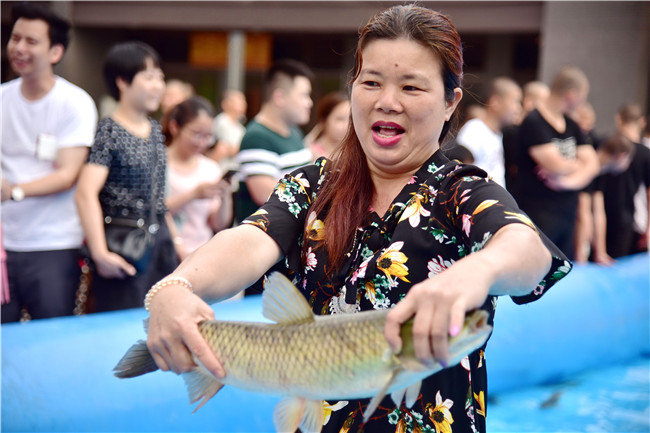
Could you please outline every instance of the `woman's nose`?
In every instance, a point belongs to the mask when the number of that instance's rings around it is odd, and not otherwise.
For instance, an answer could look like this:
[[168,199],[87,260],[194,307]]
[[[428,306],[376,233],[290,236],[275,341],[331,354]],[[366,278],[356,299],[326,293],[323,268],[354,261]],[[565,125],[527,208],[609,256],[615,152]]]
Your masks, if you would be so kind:
[[376,109],[386,112],[398,112],[402,110],[402,106],[399,100],[398,93],[397,89],[395,89],[388,87],[381,90],[379,97],[375,105]]

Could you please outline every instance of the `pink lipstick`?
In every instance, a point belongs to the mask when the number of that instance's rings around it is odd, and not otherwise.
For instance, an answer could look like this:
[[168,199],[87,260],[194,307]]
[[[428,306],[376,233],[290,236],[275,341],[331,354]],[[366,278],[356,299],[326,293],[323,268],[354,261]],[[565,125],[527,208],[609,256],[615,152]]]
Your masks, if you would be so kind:
[[372,136],[376,144],[383,147],[388,147],[396,145],[400,140],[405,131],[401,125],[391,122],[377,121],[372,126]]

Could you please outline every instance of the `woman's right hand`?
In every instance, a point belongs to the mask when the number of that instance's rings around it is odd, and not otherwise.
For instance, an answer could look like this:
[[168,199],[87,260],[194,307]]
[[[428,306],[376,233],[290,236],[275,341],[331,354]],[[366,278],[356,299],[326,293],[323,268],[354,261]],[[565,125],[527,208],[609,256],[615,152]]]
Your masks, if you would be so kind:
[[196,186],[194,192],[195,198],[200,199],[211,198],[219,194],[220,190],[219,186],[219,182],[205,182]]
[[225,370],[216,356],[198,330],[198,323],[205,320],[214,320],[214,313],[211,307],[200,298],[182,286],[170,285],[159,290],[151,300],[147,345],[156,363],[161,370],[166,371],[171,370],[178,374],[189,371],[196,367],[194,357],[216,377],[221,378],[225,377]]
[[104,278],[111,279],[113,278],[122,279],[128,276],[133,276],[137,273],[135,267],[125,260],[124,258],[117,254],[107,250],[106,252],[97,256],[93,256],[93,261],[96,267],[98,274]]

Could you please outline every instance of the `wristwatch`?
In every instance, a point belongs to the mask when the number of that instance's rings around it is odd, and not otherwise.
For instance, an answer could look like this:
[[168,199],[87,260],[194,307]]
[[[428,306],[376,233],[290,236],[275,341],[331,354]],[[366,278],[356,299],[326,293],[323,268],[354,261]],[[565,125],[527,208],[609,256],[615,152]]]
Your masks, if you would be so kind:
[[11,190],[11,196],[12,200],[17,202],[22,201],[25,197],[25,195],[23,189],[18,186],[14,186]]

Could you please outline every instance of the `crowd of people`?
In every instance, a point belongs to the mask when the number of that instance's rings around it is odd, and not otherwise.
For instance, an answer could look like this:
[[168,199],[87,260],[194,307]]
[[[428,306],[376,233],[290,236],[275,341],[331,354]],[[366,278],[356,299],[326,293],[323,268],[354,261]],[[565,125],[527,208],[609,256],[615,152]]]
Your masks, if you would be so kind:
[[619,257],[648,251],[650,179],[650,116],[644,115],[639,103],[623,103],[613,116],[617,129],[610,134],[600,135],[596,133],[597,121],[594,108],[588,100],[589,81],[584,72],[574,66],[560,69],[549,86],[539,80],[526,83],[522,88],[506,76],[493,79],[481,103],[469,106],[465,120],[456,138],[445,150],[449,156],[479,166],[511,193],[521,207],[542,230],[569,258],[578,263],[594,262],[605,265],[611,264]]
[[[277,269],[293,279],[317,314],[334,314],[393,307],[385,334],[396,351],[400,347],[399,325],[415,315],[416,353],[423,361],[446,360],[446,336],[456,334],[466,311],[483,307],[493,316],[496,296],[509,295],[519,304],[536,300],[570,270],[570,260],[610,264],[618,257],[647,250],[650,191],[650,137],[646,120],[638,104],[625,104],[616,115],[617,132],[607,137],[596,136],[587,75],[575,66],[561,69],[549,85],[536,81],[521,86],[509,77],[495,77],[454,138],[461,114],[463,63],[460,37],[446,16],[415,5],[392,7],[372,18],[360,35],[349,93],[333,92],[317,100],[315,128],[304,136],[312,111],[312,70],[298,60],[276,60],[266,74],[262,108],[246,123],[246,94],[236,89],[224,89],[219,115],[210,101],[196,94],[190,84],[166,79],[156,49],[139,41],[116,43],[105,56],[104,80],[115,105],[100,120],[93,99],[82,89],[54,74],[53,67],[65,55],[70,24],[42,5],[27,3],[14,7],[13,26],[7,49],[10,65],[19,78],[2,85],[2,232],[3,252],[2,323],[18,321],[25,313],[35,319],[71,315],[83,263],[90,264],[93,302],[89,312],[141,307],[146,296],[151,314],[149,346],[159,367],[180,372],[193,367],[190,351],[216,376],[225,374],[217,358],[208,354],[193,323],[214,316],[206,301],[228,299],[244,290],[263,291],[264,274]],[[462,364],[429,378],[416,407],[370,419],[365,429],[379,432],[404,415],[445,432],[449,423],[464,431],[484,431],[486,376],[482,351],[475,352]],[[362,422],[355,412],[343,411],[330,416],[327,431]]]

